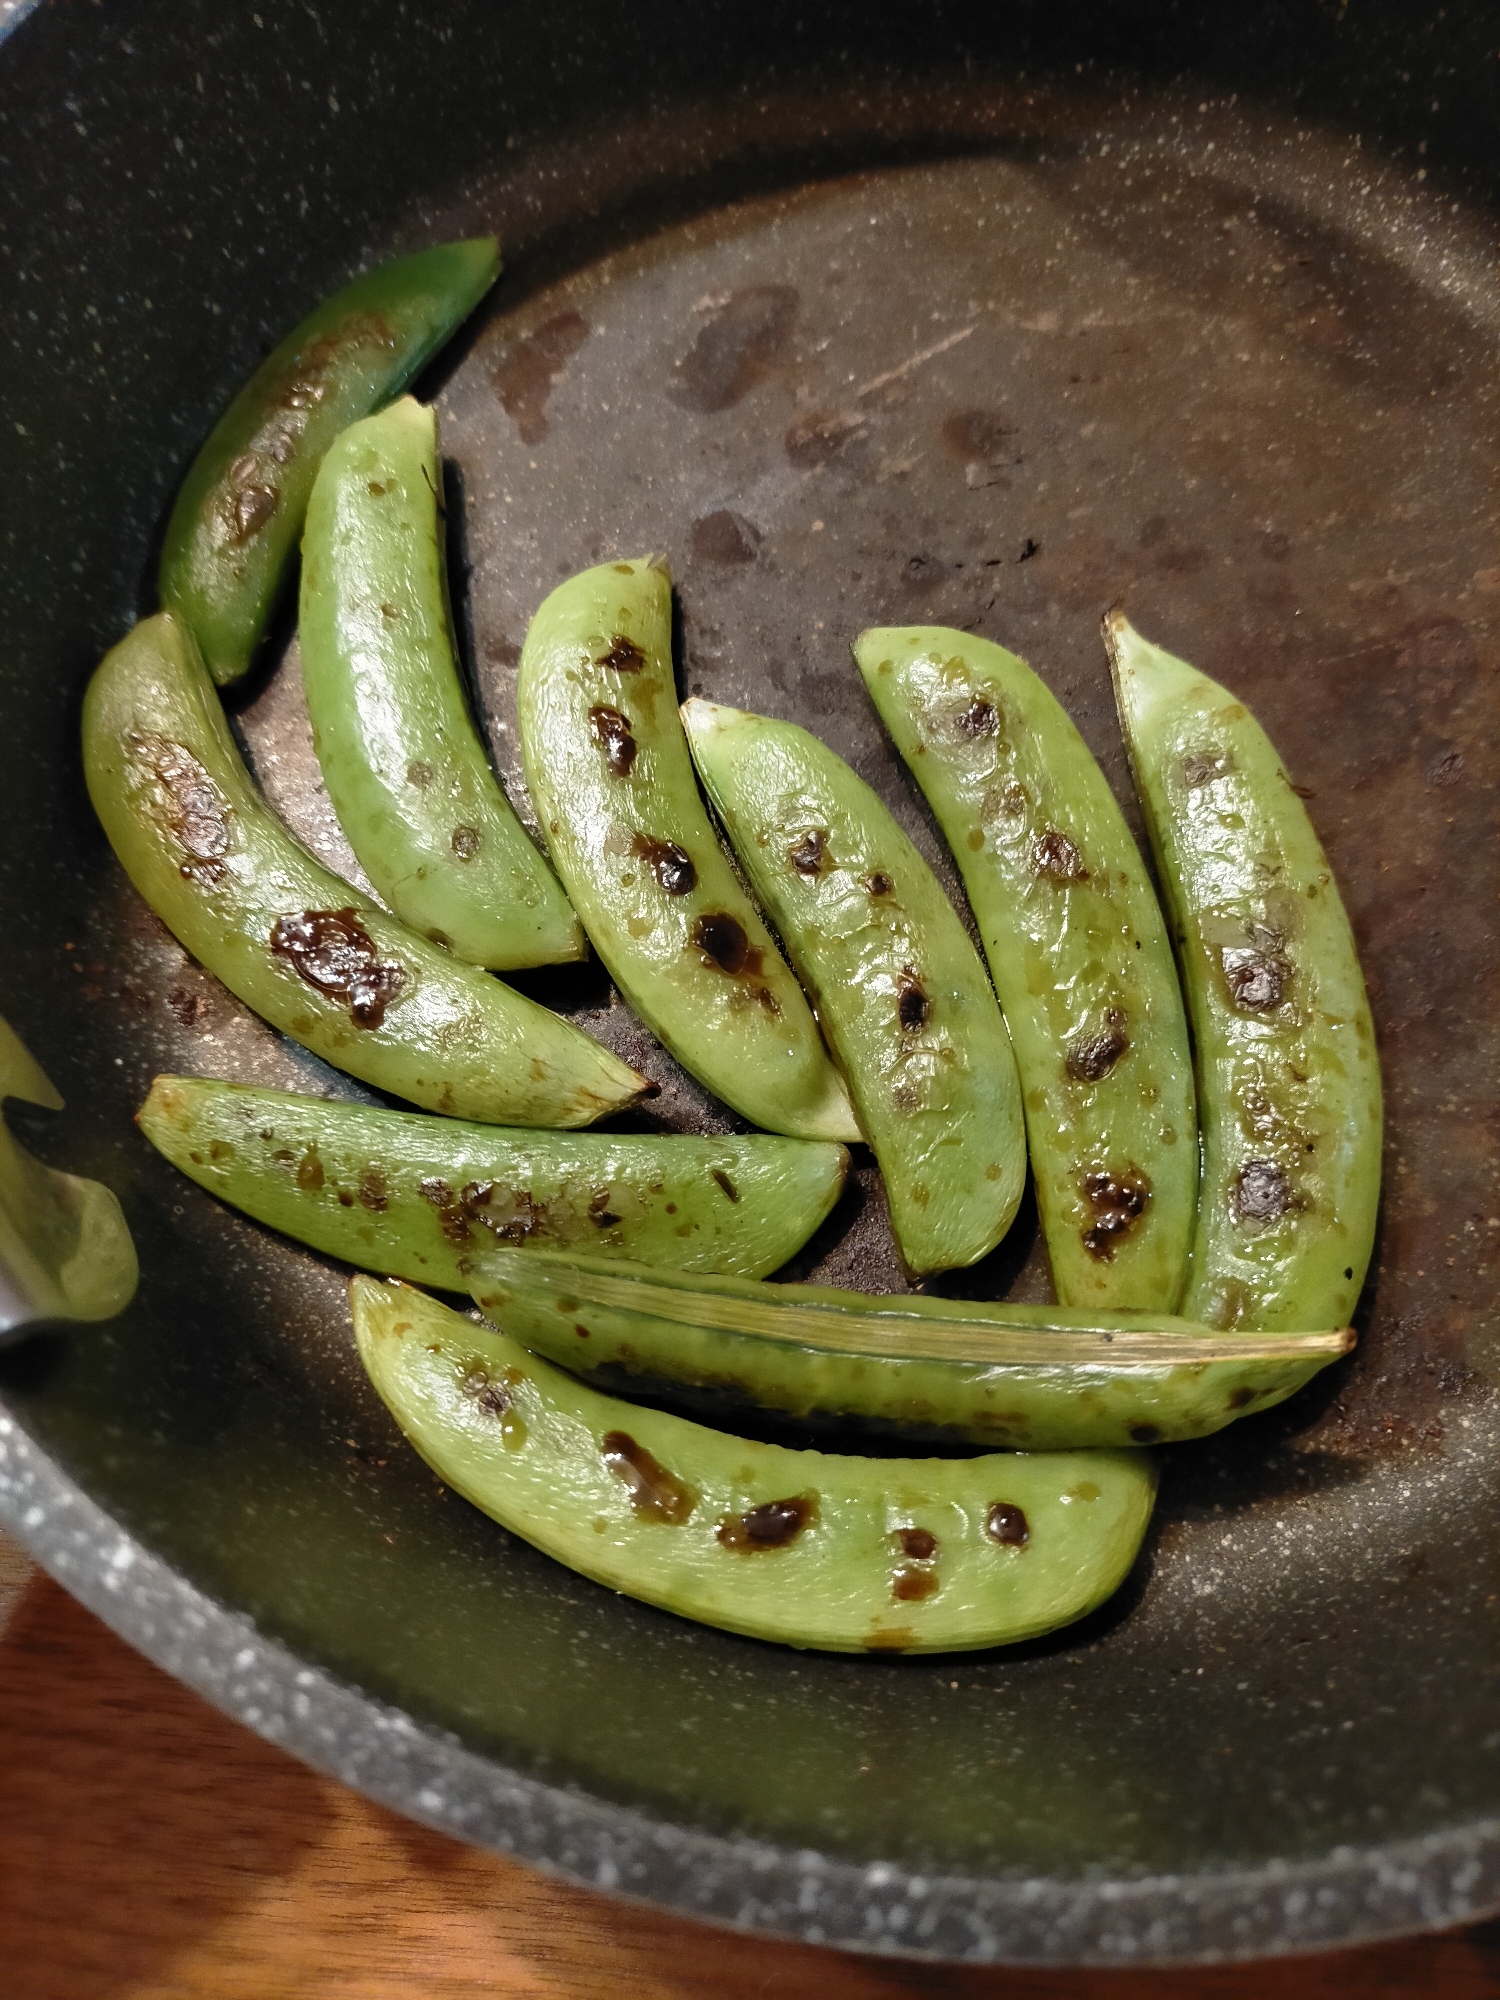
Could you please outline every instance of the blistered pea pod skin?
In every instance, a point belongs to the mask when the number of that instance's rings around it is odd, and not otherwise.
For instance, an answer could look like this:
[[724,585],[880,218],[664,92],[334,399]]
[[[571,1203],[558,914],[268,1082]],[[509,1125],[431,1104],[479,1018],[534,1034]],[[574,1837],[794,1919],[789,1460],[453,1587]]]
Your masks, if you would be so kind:
[[157,1150],[212,1194],[303,1243],[355,1265],[449,1290],[466,1291],[480,1251],[498,1245],[569,1247],[683,1269],[762,1276],[791,1258],[828,1214],[843,1184],[848,1155],[840,1145],[767,1136],[713,1137],[518,1131],[205,1079],[157,1077],[136,1121]]
[[1203,1155],[1199,1211],[1183,1311],[1214,1326],[1274,1329],[1348,1321],[1361,1288],[1373,1244],[1380,1185],[1382,1098],[1374,1032],[1352,929],[1307,811],[1260,724],[1229,691],[1136,633],[1121,612],[1103,622],[1120,716],[1172,920],[1195,1042]]
[[342,432],[323,459],[308,503],[302,558],[299,631],[303,680],[316,751],[329,796],[351,847],[381,898],[413,929],[471,962],[497,971],[577,959],[587,952],[582,931],[556,878],[522,826],[495,778],[462,690],[450,616],[437,422],[433,410],[405,397]]
[[1277,1334],[1217,1331],[1171,1315],[1096,1311],[1047,1305],[956,1301],[924,1296],[871,1296],[825,1287],[689,1274],[568,1252],[522,1251],[497,1245],[474,1254],[467,1283],[476,1303],[523,1343],[570,1368],[656,1398],[684,1391],[721,1423],[745,1408],[823,1424],[867,1428],[914,1443],[1032,1451],[1152,1445],[1201,1437],[1284,1400],[1355,1344],[1348,1329]]
[[184,479],[168,522],[159,574],[161,604],[181,615],[192,629],[214,682],[224,686],[244,675],[264,632],[278,591],[294,556],[312,484],[323,454],[346,426],[381,406],[415,378],[489,290],[500,270],[497,242],[489,237],[442,245],[378,266],[328,298],[271,353],[236,396],[206,440]]
[[313,859],[272,812],[246,768],[187,625],[170,612],[140,623],[99,665],[85,695],[81,744],[90,799],[117,856],[142,898],[192,955],[262,1018],[349,1075],[430,1110],[502,1125],[583,1126],[636,1101],[649,1088],[645,1079],[572,1024],[417,935]]
[[897,1248],[912,1276],[969,1266],[996,1246],[1014,1218],[1025,1180],[1025,1141],[1015,1057],[988,978],[968,934],[931,870],[872,790],[827,746],[798,726],[693,699],[682,710],[694,761],[748,879],[779,931],[845,1074],[860,1121],[882,1171]]
[[726,857],[699,794],[678,713],[671,649],[671,582],[661,563],[645,559],[602,564],[569,579],[542,603],[528,629],[519,668],[518,709],[527,781],[554,864],[596,950],[631,1008],[689,1072],[753,1124],[788,1136],[849,1141],[861,1136],[843,1084],[829,1059],[807,1000]]
[[1151,1454],[1120,1451],[909,1459],[833,1455],[749,1441],[604,1395],[517,1344],[411,1289],[356,1277],[350,1291],[360,1359],[405,1436],[444,1484],[548,1555],[598,1583],[699,1622],[789,1646],[847,1652],[937,1652],[995,1646],[1036,1636],[1076,1620],[1106,1600],[1127,1576],[1149,1523],[1157,1477]]
[[1195,1218],[1198,1161],[1193,1076],[1185,1015],[1169,935],[1144,863],[1106,778],[1068,715],[1029,665],[997,645],[957,630],[920,627],[866,630],[853,651],[876,707],[932,809],[964,880],[1019,1066],[1037,1200],[1057,1297],[1067,1305],[1171,1311],[1182,1296]]

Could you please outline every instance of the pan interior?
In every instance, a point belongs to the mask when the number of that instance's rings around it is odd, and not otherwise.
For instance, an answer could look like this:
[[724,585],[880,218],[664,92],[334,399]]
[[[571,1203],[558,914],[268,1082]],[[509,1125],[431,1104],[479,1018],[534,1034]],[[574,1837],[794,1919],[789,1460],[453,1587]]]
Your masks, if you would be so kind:
[[[1288,1408],[1170,1456],[1157,1525],[1138,1574],[1095,1619],[1052,1640],[998,1653],[907,1661],[813,1657],[744,1642],[613,1597],[576,1579],[446,1494],[397,1436],[355,1362],[341,1272],[220,1209],[128,1130],[152,1075],[167,1068],[358,1095],[239,1008],[141,908],[86,826],[45,961],[46,1010],[14,1017],[68,1090],[92,1079],[67,1137],[26,1127],[58,1163],[108,1178],[126,1201],[142,1247],[143,1287],[130,1314],[105,1329],[48,1337],[0,1363],[0,1382],[30,1429],[102,1503],[211,1592],[301,1653],[522,1770],[685,1822],[859,1858],[1072,1875],[1202,1869],[1381,1842],[1494,1811],[1500,1736],[1479,1734],[1451,1689],[1493,1671],[1495,1313],[1484,1268],[1500,1230],[1480,1111],[1492,1034],[1484,721],[1500,662],[1500,569],[1494,541],[1498,313],[1490,225],[1323,132],[1171,94],[1105,101],[1018,87],[890,107],[802,96],[721,120],[725,160],[749,159],[753,119],[776,137],[752,166],[673,179],[630,128],[501,163],[392,229],[391,244],[491,227],[520,248],[477,334],[429,385],[440,412],[457,592],[476,698],[511,794],[523,801],[514,718],[515,667],[527,617],[568,572],[617,554],[666,553],[680,592],[682,690],[806,722],[889,802],[955,893],[951,868],[847,658],[865,624],[961,625],[1003,642],[1046,677],[1129,800],[1097,621],[1121,601],[1138,627],[1237,690],[1264,722],[1308,800],[1357,928],[1381,1039],[1389,1114],[1383,1225],[1357,1355]],[[237,703],[237,723],[266,789],[316,849],[355,871],[321,792],[300,697],[294,645]],[[597,972],[536,975],[528,989],[574,1015],[662,1083],[661,1129],[741,1129],[652,1045]],[[795,1274],[889,1291],[902,1285],[868,1165]],[[1034,1219],[980,1271],[948,1282],[976,1297],[1047,1295]],[[835,174],[766,166],[836,125],[864,158]]]

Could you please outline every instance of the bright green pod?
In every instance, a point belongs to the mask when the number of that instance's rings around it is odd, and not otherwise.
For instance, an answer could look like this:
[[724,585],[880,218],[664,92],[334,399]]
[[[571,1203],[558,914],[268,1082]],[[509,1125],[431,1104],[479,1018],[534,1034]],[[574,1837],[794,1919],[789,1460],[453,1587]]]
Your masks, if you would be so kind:
[[1104,624],[1121,721],[1171,915],[1194,1035],[1202,1143],[1201,1200],[1183,1311],[1216,1326],[1273,1329],[1345,1322],[1352,1314],[1371,1254],[1380,1186],[1382,1103],[1374,1032],[1353,935],[1322,846],[1272,744],[1243,703],[1197,670],[1142,638],[1117,611]]
[[979,955],[932,871],[871,789],[821,741],[794,725],[695,700],[682,710],[692,756],[751,885],[775,923],[848,1080],[858,1116],[882,1170],[897,1248],[913,1276],[971,1265],[994,1248],[1014,1218],[1024,1184],[1026,1156],[1019,1084],[1009,1038]]
[[499,970],[581,958],[588,948],[566,897],[496,781],[462,689],[452,630],[441,505],[442,477],[435,412],[405,396],[386,409],[351,426],[329,447],[312,488],[303,540],[299,630],[303,679],[314,742],[329,797],[352,848],[381,898],[411,928],[473,963]]
[[1075,1620],[1108,1599],[1130,1570],[1150,1517],[1157,1476],[1150,1454],[1092,1452],[935,1459],[860,1458],[750,1442],[605,1395],[421,1293],[356,1277],[350,1291],[360,1356],[374,1386],[412,1444],[445,1485],[560,1562],[605,1586],[706,1624],[798,1647],[840,1651],[934,1652],[994,1646],[1033,1637]]
[[440,246],[378,266],[328,299],[269,355],[224,412],[188,472],[169,518],[159,575],[161,603],[188,621],[215,682],[226,685],[246,672],[294,553],[318,463],[339,432],[398,393],[415,378],[491,287],[500,269],[497,241],[488,237]]
[[527,780],[555,865],[594,945],[627,1002],[687,1070],[753,1124],[795,1137],[854,1141],[862,1135],[806,1000],[722,850],[699,795],[678,715],[671,651],[671,583],[661,564],[639,559],[605,564],[572,577],[545,600],[531,622],[520,661],[518,693],[520,729]]
[[479,1255],[468,1284],[475,1301],[520,1341],[575,1370],[630,1381],[632,1393],[649,1393],[671,1383],[800,1419],[859,1422],[931,1442],[1042,1450],[1143,1445],[1205,1436],[1249,1413],[1282,1401],[1354,1344],[1348,1330],[1270,1335],[1219,1332],[1170,1315],[1103,1314],[1080,1308],[956,1301],[924,1296],[868,1296],[832,1288],[688,1275],[572,1254],[521,1253],[498,1246]]
[[828,1215],[843,1185],[848,1155],[840,1145],[761,1136],[723,1137],[519,1132],[211,1080],[157,1077],[136,1121],[159,1151],[212,1194],[317,1250],[369,1269],[450,1290],[466,1291],[478,1251],[499,1243],[587,1251],[688,1270],[763,1276],[788,1260]]
[[83,704],[83,756],[89,794],[114,850],[141,896],[189,951],[262,1018],[334,1065],[380,1089],[446,1114],[515,1125],[580,1126],[632,1103],[648,1088],[646,1081],[578,1028],[416,935],[314,860],[273,814],[246,769],[187,626],[172,613],[163,613],[136,626],[96,669]]
[[1143,861],[1108,782],[1071,719],[1037,675],[1021,659],[986,640],[943,627],[866,630],[853,651],[875,704],[930,805],[964,879],[1020,1071],[1034,1184],[1057,1297],[1065,1303],[1108,1309],[1173,1310],[1182,1296],[1195,1219],[1198,1163],[1192,1065],[1182,1000],[1168,933]]

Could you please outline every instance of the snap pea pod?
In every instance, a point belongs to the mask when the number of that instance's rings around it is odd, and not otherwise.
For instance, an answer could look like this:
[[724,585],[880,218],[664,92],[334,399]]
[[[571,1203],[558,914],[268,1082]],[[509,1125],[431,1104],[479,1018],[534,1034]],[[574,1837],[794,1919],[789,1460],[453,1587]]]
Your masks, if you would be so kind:
[[601,1584],[703,1623],[798,1647],[840,1651],[932,1652],[993,1646],[1035,1636],[1077,1619],[1108,1598],[1128,1574],[1149,1520],[1157,1478],[1152,1458],[1140,1452],[1009,1454],[946,1460],[848,1457],[746,1441],[601,1394],[518,1345],[408,1288],[356,1277],[350,1289],[359,1353],[371,1380],[409,1440],[443,1482],[547,1554]]
[[692,756],[751,885],[776,924],[848,1080],[858,1116],[882,1170],[896,1243],[908,1270],[917,1275],[973,1264],[999,1242],[1014,1216],[1025,1180],[1025,1141],[1015,1060],[995,998],[975,948],[931,870],[870,788],[823,743],[795,726],[694,699],[682,710]]
[[1208,1435],[1243,1415],[1282,1401],[1354,1344],[1347,1330],[1269,1335],[1217,1332],[1170,1315],[1104,1314],[1080,1308],[962,1302],[922,1296],[872,1297],[830,1288],[682,1274],[574,1254],[526,1253],[497,1246],[477,1255],[468,1282],[476,1303],[524,1344],[579,1372],[624,1375],[639,1393],[668,1382],[711,1391],[728,1400],[800,1418],[854,1420],[930,1441],[1037,1450],[1153,1444]]
[[299,632],[304,687],[316,750],[329,796],[353,850],[380,896],[411,928],[476,964],[501,970],[577,959],[587,952],[582,932],[555,877],[517,818],[492,771],[462,690],[453,642],[440,499],[442,480],[435,413],[407,396],[345,430],[326,452],[308,503],[302,561]]
[[294,552],[313,480],[322,455],[340,431],[396,394],[419,373],[494,283],[500,269],[497,241],[489,237],[439,246],[370,270],[324,302],[271,353],[228,406],[186,475],[169,520],[158,579],[162,604],[188,621],[215,682],[228,684],[246,672]]
[[639,1098],[647,1083],[590,1037],[545,1009],[416,935],[312,859],[273,814],[245,768],[186,624],[164,612],[138,625],[99,665],[84,699],[83,752],[89,795],[116,853],[142,897],[189,951],[264,1019],[341,1069],[396,1095],[452,1115],[518,1125],[582,1126]]
[[671,655],[671,585],[661,565],[639,559],[604,564],[575,576],[547,597],[533,619],[523,647],[518,684],[519,719],[527,780],[555,865],[592,941],[626,1000],[685,1068],[752,1123],[790,1136],[844,1140],[861,1137],[843,1085],[828,1057],[806,1000],[719,845],[699,795],[678,715]]
[[215,1081],[162,1075],[156,1079],[136,1121],[158,1150],[211,1193],[312,1247],[369,1269],[452,1290],[466,1290],[474,1255],[487,1244],[572,1247],[680,1268],[762,1276],[792,1257],[831,1210],[843,1183],[848,1157],[841,1145],[756,1136],[715,1138],[519,1132]]
[[1121,613],[1112,612],[1104,624],[1121,721],[1172,918],[1195,1041],[1202,1143],[1201,1201],[1183,1310],[1213,1325],[1278,1329],[1348,1320],[1359,1294],[1372,1248],[1381,1176],[1381,1083],[1373,1028],[1353,935],[1325,856],[1302,803],[1264,731],[1233,694],[1137,634]]
[[1066,712],[1026,663],[987,640],[941,627],[867,630],[853,652],[876,706],[931,806],[964,879],[1019,1066],[1035,1187],[1057,1296],[1065,1303],[1112,1309],[1172,1310],[1182,1295],[1196,1212],[1196,1114],[1186,1020],[1168,933],[1143,862],[1107,780]]

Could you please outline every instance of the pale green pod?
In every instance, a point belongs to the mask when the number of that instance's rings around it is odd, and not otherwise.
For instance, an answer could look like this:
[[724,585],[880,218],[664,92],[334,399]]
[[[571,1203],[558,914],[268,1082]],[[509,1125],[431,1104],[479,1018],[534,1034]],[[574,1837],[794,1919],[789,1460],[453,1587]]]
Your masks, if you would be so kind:
[[499,970],[577,959],[587,952],[582,931],[557,881],[498,785],[463,693],[453,639],[441,498],[443,477],[435,413],[405,396],[341,433],[324,457],[309,499],[303,543],[299,631],[303,680],[314,742],[329,796],[351,847],[381,898],[412,929],[473,963]]
[[410,1289],[356,1277],[350,1290],[360,1359],[403,1432],[443,1483],[557,1560],[601,1584],[697,1621],[790,1646],[848,1652],[936,1652],[994,1646],[1036,1636],[1076,1620],[1107,1599],[1128,1574],[1150,1518],[1157,1477],[1150,1454],[1106,1451],[928,1460],[839,1456],[748,1441],[601,1394],[516,1344]]
[[843,1185],[848,1155],[840,1145],[764,1136],[716,1137],[516,1131],[203,1079],[158,1076],[136,1120],[157,1150],[213,1194],[313,1248],[369,1269],[445,1289],[466,1291],[478,1253],[499,1243],[588,1251],[683,1269],[763,1276],[790,1258],[828,1215]]
[[417,375],[493,284],[501,266],[494,237],[436,246],[374,268],[326,300],[264,360],[216,424],[184,478],[166,530],[159,575],[161,601],[188,622],[214,681],[226,685],[246,672],[295,552],[309,493],[322,455],[340,431],[396,394]]
[[648,1087],[644,1079],[575,1026],[418,936],[312,859],[271,811],[243,763],[188,628],[172,613],[142,622],[105,657],[89,684],[83,711],[83,758],[90,797],[111,844],[137,890],[188,951],[273,1026],[361,1080],[432,1110],[498,1124],[584,1126],[635,1101]]
[[1233,694],[1137,634],[1118,610],[1103,622],[1121,720],[1171,915],[1194,1035],[1202,1143],[1201,1200],[1183,1311],[1216,1326],[1274,1329],[1346,1322],[1354,1309],[1371,1253],[1379,1197],[1382,1117],[1380,1073],[1372,1023],[1353,935],[1327,861],[1304,806],[1262,728]]
[[627,1002],[687,1070],[752,1123],[791,1136],[852,1141],[862,1136],[805,997],[719,845],[699,794],[678,715],[671,651],[671,580],[660,564],[641,560],[605,563],[571,578],[546,599],[531,622],[519,664],[518,707],[527,780],[554,863],[593,944]]
[[1033,1176],[1057,1297],[1065,1303],[1109,1309],[1172,1310],[1182,1296],[1195,1219],[1198,1163],[1192,1066],[1184,1010],[1170,940],[1147,871],[1109,784],[1067,713],[1028,665],[993,643],[956,630],[917,627],[865,631],[853,652],[881,716],[931,806],[964,879],[1020,1071]]
[[853,1421],[922,1441],[1034,1450],[1141,1445],[1203,1437],[1289,1396],[1354,1345],[1347,1329],[1270,1335],[1216,1331],[1171,1315],[1103,1314],[1081,1308],[864,1295],[831,1288],[683,1274],[572,1254],[518,1252],[498,1246],[477,1255],[468,1283],[475,1301],[519,1340],[571,1368],[654,1395],[667,1383],[711,1393],[712,1399],[822,1422]]
[[970,938],[931,870],[872,790],[821,741],[794,725],[695,700],[682,710],[694,761],[748,879],[783,939],[848,1081],[859,1119],[882,1170],[897,1247],[913,1276],[970,1265],[994,1249],[1014,1217],[1025,1180],[1025,1140],[1015,1060],[994,994]]

